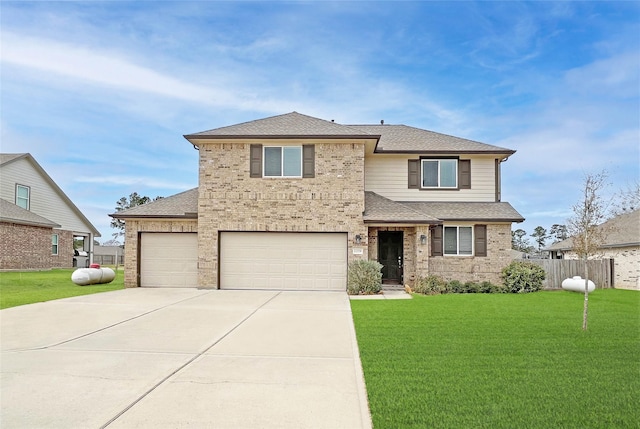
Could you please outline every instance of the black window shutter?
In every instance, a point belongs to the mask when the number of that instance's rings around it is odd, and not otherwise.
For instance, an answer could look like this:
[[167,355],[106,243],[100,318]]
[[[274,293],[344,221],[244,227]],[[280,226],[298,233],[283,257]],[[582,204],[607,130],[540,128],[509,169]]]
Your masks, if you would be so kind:
[[475,225],[474,230],[474,238],[475,256],[480,257],[487,257],[487,225]]
[[420,159],[409,159],[408,162],[408,189],[420,189]]
[[250,144],[250,177],[254,178],[258,178],[262,177],[262,144]]
[[311,178],[315,177],[315,145],[303,145],[303,178]]
[[459,174],[458,181],[459,189],[471,189],[471,160],[459,160],[458,165],[458,176]]
[[443,256],[443,225],[437,225],[431,229],[431,256]]

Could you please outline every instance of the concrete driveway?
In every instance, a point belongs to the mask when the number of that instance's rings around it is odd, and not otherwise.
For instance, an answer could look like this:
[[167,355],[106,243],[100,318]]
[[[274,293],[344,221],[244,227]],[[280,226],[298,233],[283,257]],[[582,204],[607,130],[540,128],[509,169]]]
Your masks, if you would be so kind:
[[348,296],[344,293],[322,292],[228,291],[187,289],[143,289],[137,288],[23,306],[0,311],[1,359],[0,424],[1,428],[187,428],[370,428],[371,424]]

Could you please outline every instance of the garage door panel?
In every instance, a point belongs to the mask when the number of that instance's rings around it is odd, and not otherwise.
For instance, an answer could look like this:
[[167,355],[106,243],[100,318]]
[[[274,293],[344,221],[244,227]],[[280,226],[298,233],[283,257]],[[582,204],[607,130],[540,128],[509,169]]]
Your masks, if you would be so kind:
[[140,237],[141,258],[140,263],[140,285],[146,287],[197,287],[197,234],[193,233],[142,233]]
[[224,289],[326,290],[346,290],[347,254],[347,233],[306,233],[222,232],[220,238],[220,287]]

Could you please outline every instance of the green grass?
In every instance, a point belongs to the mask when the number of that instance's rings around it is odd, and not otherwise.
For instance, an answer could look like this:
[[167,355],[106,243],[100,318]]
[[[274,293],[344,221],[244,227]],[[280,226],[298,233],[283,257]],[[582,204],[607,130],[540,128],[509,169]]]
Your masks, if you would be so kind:
[[123,271],[116,272],[116,277],[111,283],[85,286],[78,286],[71,281],[71,275],[74,269],[55,269],[50,271],[6,272],[0,272],[0,309],[33,303],[47,301],[56,299],[108,291],[123,289]]
[[585,332],[581,330],[583,295],[564,291],[524,294],[414,296],[413,300],[392,301],[360,300],[351,302],[374,427],[378,429],[395,428],[640,428],[640,292],[619,290],[599,290],[590,295],[589,329]]

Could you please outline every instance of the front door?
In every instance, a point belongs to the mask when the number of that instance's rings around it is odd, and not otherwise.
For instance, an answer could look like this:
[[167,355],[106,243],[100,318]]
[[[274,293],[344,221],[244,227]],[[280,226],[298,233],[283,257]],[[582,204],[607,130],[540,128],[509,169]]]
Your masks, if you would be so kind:
[[378,262],[383,265],[382,272],[382,279],[384,284],[402,284],[403,278],[403,231],[378,231]]

